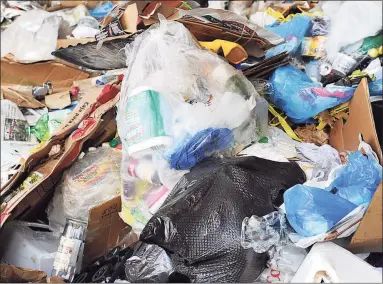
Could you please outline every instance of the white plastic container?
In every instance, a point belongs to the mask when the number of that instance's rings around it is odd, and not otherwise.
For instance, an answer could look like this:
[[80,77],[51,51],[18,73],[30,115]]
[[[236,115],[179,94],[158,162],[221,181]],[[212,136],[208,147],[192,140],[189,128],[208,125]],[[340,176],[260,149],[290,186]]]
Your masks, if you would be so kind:
[[18,221],[11,221],[2,228],[0,236],[1,249],[0,253],[1,257],[1,263],[11,264],[25,268],[38,270],[46,272],[50,277],[56,253],[59,243],[59,236],[55,236],[49,229],[48,225]]
[[290,283],[372,283],[382,283],[382,274],[379,270],[365,262],[357,256],[345,249],[331,242],[324,242],[315,244],[303,262]]

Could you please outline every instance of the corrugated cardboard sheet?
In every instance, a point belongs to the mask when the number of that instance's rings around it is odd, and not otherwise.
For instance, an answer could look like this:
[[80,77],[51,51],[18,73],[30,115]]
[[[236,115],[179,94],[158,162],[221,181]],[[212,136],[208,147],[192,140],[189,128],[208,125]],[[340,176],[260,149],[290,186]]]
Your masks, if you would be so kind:
[[[357,151],[359,143],[358,134],[361,133],[365,142],[369,144],[378,156],[380,162],[382,165],[382,153],[377,136],[369,98],[369,93],[366,79],[363,79],[356,90],[354,95],[350,102],[349,109],[350,114],[347,122],[343,124],[342,120],[337,121],[330,134],[330,144],[339,151]],[[380,184],[375,193],[368,209],[352,239],[349,248],[350,250],[356,253],[363,252],[382,252],[382,246],[382,184]]]
[[48,81],[52,82],[53,88],[58,88],[71,87],[73,81],[78,80],[85,79],[89,77],[88,73],[75,68],[70,67],[60,63],[52,61],[27,64],[22,64],[6,58],[1,58],[1,84],[33,86],[40,85]]

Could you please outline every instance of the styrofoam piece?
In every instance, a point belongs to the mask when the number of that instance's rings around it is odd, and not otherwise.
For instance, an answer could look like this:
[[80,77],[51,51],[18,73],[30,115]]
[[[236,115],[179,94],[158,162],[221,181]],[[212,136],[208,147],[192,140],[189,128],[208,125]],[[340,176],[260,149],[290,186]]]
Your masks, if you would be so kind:
[[356,283],[382,283],[382,275],[379,270],[364,261],[347,250],[331,242],[316,243],[307,256],[291,281],[291,283]]
[[1,263],[11,264],[17,266],[25,268],[38,270],[46,272],[49,277],[52,271],[53,263],[59,243],[59,236],[55,236],[51,231],[43,231],[39,229],[49,229],[49,226],[42,224],[17,221],[11,221],[2,228],[0,237],[1,249]]

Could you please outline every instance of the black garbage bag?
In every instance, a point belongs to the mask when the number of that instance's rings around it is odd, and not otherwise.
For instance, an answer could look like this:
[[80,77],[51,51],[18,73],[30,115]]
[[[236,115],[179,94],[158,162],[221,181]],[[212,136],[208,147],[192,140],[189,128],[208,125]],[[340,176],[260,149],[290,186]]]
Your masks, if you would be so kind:
[[235,157],[237,158],[209,160],[201,163],[195,167],[179,181],[163,205],[149,221],[140,236],[140,241],[156,244],[162,247],[170,253],[176,271],[188,277],[191,282],[250,282],[255,281],[264,268],[266,260],[266,254],[259,254],[250,249],[244,249],[241,245],[241,225],[244,218],[254,215],[263,216],[275,210],[274,206],[282,205],[284,191],[294,185],[305,181],[305,174],[296,163],[281,163],[253,157]]

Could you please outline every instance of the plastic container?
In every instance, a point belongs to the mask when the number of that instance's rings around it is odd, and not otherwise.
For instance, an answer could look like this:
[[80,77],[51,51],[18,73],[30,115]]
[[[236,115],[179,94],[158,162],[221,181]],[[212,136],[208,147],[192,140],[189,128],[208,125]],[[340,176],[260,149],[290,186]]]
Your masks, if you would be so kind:
[[371,283],[382,283],[382,273],[378,270],[350,252],[335,244],[330,242],[320,243],[315,244],[307,256],[290,283]]
[[0,237],[1,249],[1,263],[5,263],[29,269],[39,270],[46,272],[50,277],[59,242],[59,236],[55,236],[50,230],[48,225],[43,224],[18,221],[11,221],[5,225],[2,229]]

